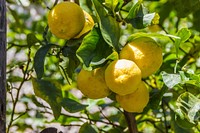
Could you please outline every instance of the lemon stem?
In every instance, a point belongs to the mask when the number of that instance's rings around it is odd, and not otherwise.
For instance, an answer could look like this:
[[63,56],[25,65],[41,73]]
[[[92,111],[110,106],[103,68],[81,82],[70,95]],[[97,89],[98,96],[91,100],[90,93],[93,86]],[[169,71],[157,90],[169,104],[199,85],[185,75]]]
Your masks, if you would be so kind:
[[132,113],[131,113],[124,111],[124,113],[128,126],[129,132],[132,133],[138,133],[137,125],[135,117],[136,116]]

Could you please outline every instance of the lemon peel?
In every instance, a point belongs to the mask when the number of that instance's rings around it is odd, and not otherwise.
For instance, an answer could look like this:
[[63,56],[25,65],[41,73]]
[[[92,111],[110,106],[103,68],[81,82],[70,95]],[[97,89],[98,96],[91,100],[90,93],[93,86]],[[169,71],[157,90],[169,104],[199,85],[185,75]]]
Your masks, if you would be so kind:
[[99,67],[101,68],[97,68],[91,71],[86,71],[88,70],[81,69],[80,73],[78,74],[77,81],[78,89],[87,97],[93,99],[97,99],[107,97],[111,92],[106,84],[105,79],[105,68],[103,67]]
[[126,59],[134,61],[141,70],[143,79],[144,78],[147,77],[154,73],[159,69],[162,64],[163,59],[162,56],[162,48],[158,45],[156,41],[149,37],[138,37],[130,42],[126,45],[122,49],[120,53],[120,58],[122,59]]
[[130,112],[141,113],[148,103],[149,99],[149,93],[148,89],[145,84],[144,82],[140,82],[140,83],[136,91],[130,94],[122,96],[120,95],[116,95],[116,100],[122,108],[128,112]]
[[63,39],[70,39],[74,37],[78,34],[80,33],[83,28],[85,23],[85,19],[83,10],[80,7],[80,6],[73,2],[69,2],[65,1],[66,2],[62,2],[53,7],[53,9],[49,12],[48,17],[48,25],[51,32],[57,37]]
[[116,93],[120,95],[126,95],[131,93],[135,91],[136,90],[138,85],[141,81],[141,71],[137,65],[132,61],[124,59],[119,59],[121,60],[116,60],[111,62],[108,66],[105,71],[105,79],[106,83],[111,90]]

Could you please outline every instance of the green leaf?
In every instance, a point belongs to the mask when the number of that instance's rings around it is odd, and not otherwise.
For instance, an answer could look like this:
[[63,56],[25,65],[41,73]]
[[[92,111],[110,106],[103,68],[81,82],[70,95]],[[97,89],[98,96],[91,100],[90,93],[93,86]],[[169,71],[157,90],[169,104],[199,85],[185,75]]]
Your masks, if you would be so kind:
[[184,123],[186,122],[181,120],[180,122],[179,120],[174,112],[171,112],[171,124],[172,128],[174,131],[174,133],[194,133],[194,131],[190,128],[184,128],[181,126],[186,125]]
[[96,55],[94,55],[95,53],[94,52],[99,41],[99,37],[100,39],[99,35],[95,29],[93,30],[87,35],[85,37],[83,40],[83,41],[76,53],[76,54],[80,61],[82,63],[87,67],[89,67],[90,63],[92,60],[92,58]]
[[53,112],[53,114],[56,120],[60,115],[61,111],[61,104],[60,106],[62,99],[62,93],[60,87],[60,86],[57,82],[48,80],[44,80],[33,78],[32,77],[32,81],[34,92],[36,96],[41,98],[47,102],[50,106]]
[[119,0],[105,0],[105,5],[111,9],[113,13],[115,10],[115,9],[119,2]]
[[53,120],[50,122],[55,123],[56,122],[57,123],[58,122],[62,125],[68,125],[73,122],[81,122],[80,118],[77,118],[72,116],[61,114],[63,115],[59,115],[61,116],[56,120]]
[[180,37],[168,34],[158,33],[151,33],[137,32],[139,33],[135,33],[129,36],[127,42],[130,42],[134,39],[138,37],[149,37],[161,39],[169,39],[170,41],[170,38],[176,39],[180,39]]
[[200,10],[197,10],[197,11],[193,13],[193,21],[192,19],[193,23],[193,28],[198,31],[200,31],[200,26],[199,25],[200,21],[200,17],[199,13],[200,15]]
[[122,6],[124,2],[123,0],[105,0],[105,6],[106,6],[111,9],[114,14],[116,10],[117,12],[120,8],[121,9]]
[[178,97],[176,104],[178,108],[177,110],[179,111],[176,111],[178,115],[179,115],[182,119],[184,114],[184,117],[188,119],[189,122],[193,124],[197,124],[199,122],[200,118],[200,99],[199,99],[192,94],[188,92],[186,92],[182,94]]
[[122,15],[122,17],[126,20],[130,20],[136,18],[138,13],[141,9],[142,0],[140,0],[136,3],[135,3],[132,1],[127,4],[122,8],[124,10],[121,11]]
[[182,82],[181,77],[179,74],[169,74],[163,71],[161,74],[162,76],[163,81],[168,88],[172,88],[176,85]]
[[107,44],[102,38],[102,37],[96,29],[94,28],[89,34],[85,36],[82,43],[76,52],[76,54],[81,63],[83,63],[85,67],[89,68],[90,67],[97,66],[103,64],[108,59],[107,57],[113,53],[112,48],[108,45]]
[[179,30],[177,34],[177,37],[178,35],[181,39],[181,41],[182,43],[186,41],[190,38],[191,34],[190,30],[187,28],[183,28]]
[[38,107],[40,107],[44,108],[46,106],[44,105],[37,100],[36,96],[31,96],[31,99],[34,104]]
[[67,46],[63,47],[62,52],[64,57],[62,57],[62,61],[59,62],[59,66],[61,73],[66,80],[67,80],[68,84],[71,84],[72,82],[72,81],[74,74],[75,70],[79,65],[80,64],[79,60],[76,56],[76,50],[77,50],[79,45],[74,45],[72,46]]
[[144,28],[143,24],[144,12],[143,14],[142,0],[139,0],[135,5],[134,3],[132,7],[129,11],[128,14],[125,18],[125,21],[129,23],[135,28],[139,29]]
[[184,116],[183,120],[179,115],[175,115],[175,120],[178,126],[184,129],[190,129],[196,125],[194,124],[189,122],[188,119],[187,120]]
[[[154,18],[159,19],[159,15],[155,13],[145,13],[143,9],[142,2],[144,1],[140,0],[138,2],[134,4],[133,2],[128,3],[127,5],[123,7],[122,15],[126,22],[130,23],[134,28],[141,29],[146,27],[150,25],[152,24],[150,23],[154,23]],[[159,20],[156,20],[156,24],[157,22]],[[130,5],[132,6],[130,9]],[[130,4],[131,3],[133,4]]]
[[81,111],[85,109],[87,109],[85,108],[89,105],[84,105],[79,103],[74,100],[68,98],[64,98],[61,103],[62,107],[67,111],[71,113],[73,113]]
[[[187,80],[186,83],[197,87],[198,88],[200,88],[200,74],[189,74],[188,76],[190,80]],[[194,87],[193,86],[193,88],[194,88]],[[200,91],[200,90],[199,89],[199,91]]]
[[13,76],[9,76],[7,79],[8,82],[22,82],[23,80],[23,78],[19,76],[15,76],[11,75]]
[[97,133],[97,131],[91,126],[92,125],[88,123],[84,123],[81,127],[79,131],[79,133]]
[[170,1],[166,1],[160,8],[159,14],[160,16],[159,22],[162,26],[163,24],[163,23],[169,15],[173,9],[174,6],[172,2]]
[[118,60],[119,58],[119,56],[117,52],[115,51],[113,51],[109,56],[108,55],[106,59],[109,60]]
[[163,86],[161,90],[156,90],[151,92],[150,95],[150,99],[148,104],[146,108],[145,107],[145,111],[148,111],[148,109],[158,109],[158,108],[163,96],[165,93],[166,91],[167,93],[168,89],[166,86]]
[[33,66],[36,72],[37,76],[38,79],[42,78],[42,77],[44,73],[44,65],[45,57],[49,50],[53,45],[54,44],[47,44],[49,45],[45,45],[39,49],[36,53],[34,58],[34,62]]
[[184,28],[180,29],[177,33],[177,36],[181,38],[179,39],[175,39],[175,44],[174,42],[176,49],[176,54],[178,58],[179,48],[180,44],[185,42],[186,41],[190,38],[191,34],[190,30],[186,28]]
[[177,11],[177,15],[178,17],[183,18],[187,16],[192,12],[194,12],[199,9],[200,9],[200,1],[198,0],[191,0],[193,1],[189,0],[174,0],[173,5],[176,11]]
[[41,42],[36,38],[35,34],[31,33],[30,32],[27,36],[27,43],[30,48],[32,45],[36,45],[34,44]]
[[122,128],[118,127],[113,127],[115,128],[111,128],[108,132],[107,130],[107,133],[122,133],[124,130]]
[[104,8],[104,6],[97,0],[93,0],[93,2],[95,9],[95,13],[96,11],[98,22],[99,20],[100,28],[101,32],[104,39],[107,43],[108,44],[112,47],[117,51],[119,51],[119,44],[120,32],[120,28],[118,23],[115,18],[114,18],[108,14]]

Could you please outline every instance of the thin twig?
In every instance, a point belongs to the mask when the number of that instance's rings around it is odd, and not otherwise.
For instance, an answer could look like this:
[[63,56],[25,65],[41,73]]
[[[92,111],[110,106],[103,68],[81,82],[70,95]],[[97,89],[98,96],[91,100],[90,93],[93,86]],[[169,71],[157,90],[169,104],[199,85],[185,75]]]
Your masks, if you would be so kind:
[[111,120],[108,120],[110,119],[106,116],[104,114],[101,108],[99,108],[100,112],[103,116],[111,125],[115,126]]
[[24,74],[23,77],[23,79],[19,86],[16,96],[16,97],[13,103],[13,109],[11,113],[10,121],[7,128],[7,133],[9,133],[11,127],[15,119],[14,116],[16,107],[19,97],[20,91],[24,83],[25,83],[28,70],[30,62],[31,62],[31,58],[30,60],[31,56],[30,58],[31,52],[30,47],[29,49],[28,56],[28,60],[25,70],[23,74]]
[[53,7],[58,3],[58,0],[55,0]]
[[68,117],[72,117],[80,119],[89,120],[91,122],[98,122],[103,123],[109,125],[111,125],[115,127],[118,127],[122,129],[124,128],[119,125],[105,121],[101,120],[98,119],[98,120],[90,118],[88,114],[86,112],[87,116],[88,117],[79,116],[75,116],[63,114],[61,114]]
[[14,121],[15,121],[27,113],[27,109],[26,111],[22,113],[13,120]]

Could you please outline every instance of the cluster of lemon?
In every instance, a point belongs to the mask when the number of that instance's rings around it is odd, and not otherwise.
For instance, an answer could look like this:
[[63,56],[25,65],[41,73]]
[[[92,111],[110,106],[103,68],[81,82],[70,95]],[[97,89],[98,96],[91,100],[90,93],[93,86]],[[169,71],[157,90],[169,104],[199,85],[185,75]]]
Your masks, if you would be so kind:
[[92,17],[78,5],[77,4],[73,2],[69,2],[65,1],[66,2],[62,2],[53,7],[53,9],[49,12],[48,17],[48,25],[51,32],[53,34],[57,37],[62,39],[66,39],[68,40],[74,38],[78,38],[92,29],[94,25],[94,22]]
[[149,93],[148,89],[146,85],[141,79],[149,76],[157,71],[160,67],[162,63],[162,49],[156,42],[156,41],[151,38],[147,37],[139,37],[126,44],[119,53],[120,59],[112,61],[108,65],[103,67],[97,68],[91,71],[87,71],[83,69],[81,71],[78,75],[77,82],[79,90],[86,96],[90,98],[96,99],[101,98],[108,96],[113,91],[116,95],[116,100],[123,109],[129,112],[142,112],[144,108],[147,104],[149,100]]
[[[129,112],[142,112],[144,108],[147,104],[149,100],[149,94],[148,89],[142,79],[152,74],[158,70],[162,63],[162,50],[160,46],[152,38],[146,37],[138,37],[130,42],[124,46],[120,52],[119,59],[111,62],[105,66],[89,71],[82,69],[78,75],[77,80],[78,89],[86,96],[89,98],[95,99],[107,97],[109,95],[113,92],[116,94],[116,99],[117,101],[123,109]],[[48,16],[48,22],[49,28],[52,33],[59,38],[63,39],[67,39],[78,38],[92,29],[94,25],[94,22],[91,16],[86,12],[80,8],[80,6],[72,2],[61,2],[54,7],[50,12]]]

